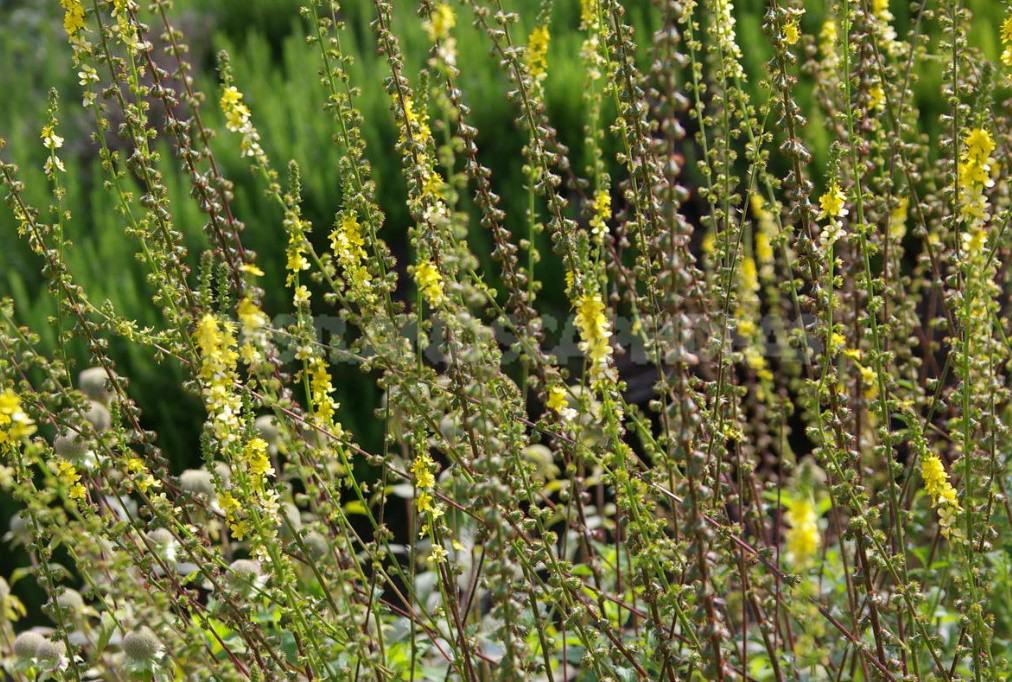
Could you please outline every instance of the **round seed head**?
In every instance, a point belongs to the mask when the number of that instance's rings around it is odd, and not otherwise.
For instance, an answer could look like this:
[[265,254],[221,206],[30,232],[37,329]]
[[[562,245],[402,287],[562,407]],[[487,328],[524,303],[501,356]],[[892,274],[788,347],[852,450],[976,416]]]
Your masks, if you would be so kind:
[[82,371],[79,376],[78,384],[80,390],[93,400],[106,403],[111,396],[111,392],[108,388],[108,376],[106,370],[101,367],[93,367]]
[[11,517],[9,524],[9,531],[15,535],[21,535],[27,532],[27,523],[25,518],[20,512]]
[[78,613],[84,609],[84,601],[80,593],[73,589],[67,588],[55,599],[55,606],[67,615],[73,615]]
[[456,419],[452,415],[448,414],[443,416],[439,424],[439,431],[445,438],[452,441],[458,437],[460,433],[460,429]]
[[67,651],[65,642],[61,640],[51,640],[47,638],[42,638],[37,647],[35,652],[35,656],[40,662],[47,663],[55,663],[65,656]]
[[122,649],[131,660],[140,662],[151,660],[158,652],[161,646],[159,641],[152,631],[148,627],[143,627],[139,629],[131,631],[125,635],[122,641]]
[[85,456],[89,449],[89,445],[82,435],[70,431],[63,431],[55,437],[53,445],[56,454],[73,463],[75,463]]
[[270,445],[276,445],[280,436],[280,431],[278,427],[277,421],[273,415],[263,415],[256,418],[254,425],[260,436]]
[[179,484],[182,489],[188,492],[196,494],[213,494],[215,490],[211,473],[203,469],[187,469],[182,472],[179,477]]
[[329,548],[326,538],[320,533],[316,531],[312,531],[305,535],[304,541],[311,557],[314,561],[318,561],[327,555]]
[[97,432],[101,433],[108,429],[111,423],[111,416],[107,408],[99,402],[92,401],[89,408],[84,414],[84,418],[93,425]]
[[25,631],[18,634],[13,645],[13,651],[16,658],[21,659],[31,659],[35,657],[37,649],[44,639],[40,634],[32,631]]
[[289,502],[282,505],[282,510],[288,523],[283,519],[279,521],[278,530],[282,537],[287,540],[292,540],[292,529],[296,532],[302,527],[302,521],[300,512],[297,506]]
[[175,540],[174,536],[168,529],[162,528],[157,528],[147,533],[147,538],[152,544],[164,546],[174,542]]
[[231,471],[228,464],[224,462],[217,462],[214,466],[215,471],[221,479],[223,484],[227,487],[230,483],[231,479]]
[[230,564],[227,578],[230,585],[234,588],[241,588],[248,587],[256,583],[262,574],[260,566],[258,562],[246,559],[239,559]]
[[[152,551],[166,563],[173,566],[177,563],[178,543],[175,537],[167,528],[157,528],[147,533],[146,538],[151,543]],[[157,567],[159,571],[164,570],[160,567]]]

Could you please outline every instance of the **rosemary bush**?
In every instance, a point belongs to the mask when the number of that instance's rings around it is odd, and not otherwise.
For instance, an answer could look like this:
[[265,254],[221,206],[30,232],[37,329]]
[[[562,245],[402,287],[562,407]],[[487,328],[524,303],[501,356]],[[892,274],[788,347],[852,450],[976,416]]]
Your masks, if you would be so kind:
[[[577,17],[545,1],[521,14],[497,1],[309,3],[301,11],[308,47],[283,43],[288,78],[269,77],[220,52],[216,81],[197,78],[170,2],[60,0],[78,91],[54,93],[37,131],[34,167],[0,161],[12,242],[26,250],[45,284],[51,319],[25,326],[26,285],[0,304],[0,484],[21,507],[3,541],[26,550],[31,564],[0,581],[0,643],[5,671],[25,679],[377,679],[381,680],[994,679],[1007,672],[1012,623],[1008,419],[1010,197],[1002,172],[1012,133],[1006,100],[1012,59],[1012,12],[995,35],[977,30],[966,2],[912,3],[900,22],[888,0],[771,1],[759,22],[738,24],[733,0],[657,2],[652,9],[611,0],[582,0]],[[172,378],[203,408],[198,464],[181,471],[139,408],[138,386],[122,369],[125,359]],[[82,220],[144,273],[130,297],[115,299],[117,262],[88,262],[69,236]],[[81,163],[71,163],[64,122],[91,116],[93,212],[81,212]],[[46,591],[48,627],[24,628],[20,585],[31,580]],[[580,130],[560,130],[552,88],[580,96]],[[343,424],[341,403],[371,412],[369,423]],[[478,119],[493,97],[509,117]],[[106,283],[80,277],[79,266],[108,271]],[[397,183],[375,169],[396,162]],[[143,312],[122,305],[146,295]]]

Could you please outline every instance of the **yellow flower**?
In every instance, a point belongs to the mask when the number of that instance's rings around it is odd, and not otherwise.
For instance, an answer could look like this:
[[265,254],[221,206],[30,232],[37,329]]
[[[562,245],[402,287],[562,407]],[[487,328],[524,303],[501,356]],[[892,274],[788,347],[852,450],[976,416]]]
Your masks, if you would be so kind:
[[846,216],[848,212],[844,205],[846,198],[838,183],[834,181],[823,195],[819,199],[821,210],[818,215],[819,219],[828,218],[836,218]]
[[56,134],[52,125],[47,125],[41,131],[40,136],[43,141],[46,148],[53,151],[62,147],[65,139]]
[[961,510],[956,491],[949,482],[948,477],[940,459],[937,455],[932,454],[921,457],[921,469],[925,490],[931,499],[932,506],[938,512],[940,529],[943,536],[948,539],[956,539],[962,537],[962,533],[956,525],[957,515]]
[[433,496],[426,490],[421,490],[416,494],[415,501],[416,508],[419,513],[423,513],[427,511],[431,511],[433,508]]
[[867,109],[870,112],[880,109],[885,99],[885,94],[883,89],[880,85],[876,84],[869,91],[869,101]]
[[267,320],[264,314],[250,297],[244,297],[240,302],[238,306],[237,312],[244,329],[248,331],[253,331],[265,325]]
[[80,0],[61,0],[61,4],[65,10],[64,27],[69,37],[73,37],[81,30],[85,28],[84,17],[85,10]]
[[0,444],[6,444],[32,435],[36,430],[35,423],[22,408],[19,396],[8,388],[0,396]]
[[594,214],[590,221],[590,227],[593,236],[599,240],[603,239],[604,234],[607,230],[607,221],[611,216],[611,199],[610,192],[606,189],[601,189],[596,192],[594,199]]
[[549,388],[549,396],[547,402],[547,407],[557,413],[561,413],[567,404],[567,392],[565,388],[556,385]]
[[577,313],[575,323],[581,334],[580,348],[585,352],[591,361],[590,374],[592,381],[598,381],[609,375],[609,363],[612,352],[610,345],[611,330],[609,322],[604,314],[605,306],[598,293],[583,295],[576,303]]
[[823,25],[820,35],[821,41],[820,48],[824,57],[828,59],[836,56],[837,30],[837,26],[834,20],[828,20]]
[[790,45],[796,44],[800,36],[799,23],[797,19],[792,19],[784,25],[783,32],[783,40],[785,44]]
[[[409,98],[404,98],[404,114],[406,127],[414,141],[421,144],[425,144],[431,137],[431,131],[428,125],[428,117],[425,111],[420,113],[415,112],[413,101]],[[402,131],[399,138],[402,143],[408,140],[408,134]]]
[[784,516],[785,520],[790,526],[786,532],[785,543],[789,560],[799,568],[803,568],[815,556],[820,544],[820,533],[818,527],[818,517],[814,502],[810,496],[805,496],[789,502]]
[[743,258],[740,270],[740,274],[743,290],[750,292],[758,292],[760,288],[758,278],[756,265],[754,260],[750,257]]
[[940,459],[937,455],[930,455],[922,459],[921,466],[925,489],[931,498],[933,506],[937,506],[941,502],[956,502],[956,494],[948,479],[947,475]]
[[410,470],[415,476],[415,486],[420,489],[430,489],[434,486],[435,480],[432,470],[434,463],[428,454],[423,453],[416,458],[411,465]]
[[1003,64],[1007,66],[1012,66],[1012,10],[1002,23],[1000,35],[1002,44],[1005,46],[1000,58]]
[[445,300],[442,276],[436,266],[430,262],[425,262],[418,265],[415,270],[415,278],[419,288],[430,306],[436,307]]
[[448,553],[446,549],[442,545],[434,544],[431,549],[431,551],[427,561],[434,563],[443,563]]
[[233,132],[240,132],[249,121],[250,115],[250,110],[241,101],[244,95],[234,86],[229,86],[223,91],[220,101],[220,106],[226,117],[226,127]]
[[980,128],[977,128],[970,131],[966,138],[966,143],[967,147],[966,154],[967,159],[978,164],[983,164],[987,162],[991,154],[995,150],[995,145],[988,131]]
[[906,224],[908,217],[908,213],[909,199],[905,197],[900,198],[896,207],[890,212],[889,221],[889,235],[896,239],[902,239],[906,231]]
[[878,392],[877,375],[873,369],[859,365],[859,371],[861,372],[862,380],[864,387],[864,397],[870,400],[873,399],[877,396]]
[[236,540],[241,541],[250,533],[250,530],[248,522],[241,520],[232,520],[229,524],[233,536]]
[[230,491],[225,491],[218,496],[218,505],[226,514],[234,512],[239,509],[241,506],[240,502],[234,497]]
[[57,462],[57,469],[56,474],[58,479],[65,485],[70,487],[79,482],[80,476],[73,464],[65,460],[61,460]]
[[449,32],[455,25],[455,15],[451,7],[445,3],[439,3],[435,8],[430,17],[423,25],[431,41],[435,42],[448,36]]
[[275,472],[270,463],[267,453],[268,445],[266,441],[259,437],[254,437],[248,441],[243,451],[243,455],[249,468],[250,473],[257,483],[261,482],[266,476],[272,476]]
[[545,75],[547,67],[547,52],[550,35],[548,28],[545,26],[538,26],[532,32],[529,37],[526,52],[526,61],[531,77],[537,82],[543,79]]

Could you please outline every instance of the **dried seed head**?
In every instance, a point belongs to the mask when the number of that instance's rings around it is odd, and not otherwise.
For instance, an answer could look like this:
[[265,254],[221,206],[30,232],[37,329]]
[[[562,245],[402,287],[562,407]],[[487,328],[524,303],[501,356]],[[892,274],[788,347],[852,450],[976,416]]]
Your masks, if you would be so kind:
[[18,513],[11,517],[9,524],[9,530],[12,535],[21,535],[26,533],[27,529],[27,524],[26,520],[22,514]]
[[170,531],[164,528],[157,528],[147,533],[146,537],[151,544],[154,552],[164,561],[169,564],[174,565],[177,560],[178,543],[176,539]]

